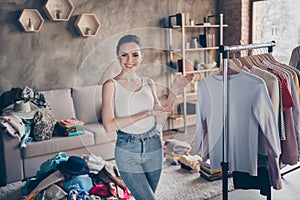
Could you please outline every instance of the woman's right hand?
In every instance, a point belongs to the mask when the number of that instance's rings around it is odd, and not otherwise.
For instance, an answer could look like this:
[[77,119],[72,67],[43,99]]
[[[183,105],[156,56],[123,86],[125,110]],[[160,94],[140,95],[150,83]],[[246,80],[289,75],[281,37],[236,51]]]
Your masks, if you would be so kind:
[[168,112],[160,108],[161,109],[155,109],[146,111],[146,113],[148,117],[153,116],[157,116],[164,115],[168,114]]

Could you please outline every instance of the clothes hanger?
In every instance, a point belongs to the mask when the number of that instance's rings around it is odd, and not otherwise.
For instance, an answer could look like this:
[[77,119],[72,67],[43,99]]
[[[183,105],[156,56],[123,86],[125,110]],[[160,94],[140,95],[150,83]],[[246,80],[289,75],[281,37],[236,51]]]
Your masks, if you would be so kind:
[[[264,61],[264,60],[274,64],[280,64],[273,56],[270,52],[266,52],[267,49],[266,48],[264,53],[263,51],[259,56],[262,62]],[[262,48],[261,50],[263,50]]]
[[245,58],[249,60],[250,60],[251,63],[256,66],[260,65],[260,61],[256,55],[251,55]]
[[232,59],[228,59],[228,74],[236,74],[238,73],[243,69],[237,65]]
[[240,72],[243,68],[242,63],[236,58],[236,54],[235,53],[237,52],[233,52],[233,58],[228,59],[229,63],[228,62],[228,67],[238,72]]
[[253,63],[248,59],[246,58],[248,57],[239,57],[241,58],[237,58],[243,66],[248,67],[246,68],[251,69],[253,65]]
[[262,56],[263,55],[261,51],[264,51],[261,49],[257,49],[258,53],[257,51],[257,54],[250,57],[249,57],[252,61],[254,65],[262,69],[265,69],[266,67],[264,63],[264,60],[270,62],[268,57]]
[[238,58],[234,58],[230,59],[240,68],[243,68],[243,66],[241,62]]
[[[227,59],[227,74],[229,75],[238,74],[242,69],[242,67],[241,67],[232,60],[234,59]],[[219,73],[222,74],[223,70],[223,64],[220,68]]]

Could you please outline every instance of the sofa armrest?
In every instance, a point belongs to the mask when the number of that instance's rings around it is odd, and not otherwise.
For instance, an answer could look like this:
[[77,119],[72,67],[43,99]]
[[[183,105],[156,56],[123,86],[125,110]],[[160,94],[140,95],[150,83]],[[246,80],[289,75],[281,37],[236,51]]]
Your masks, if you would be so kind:
[[3,129],[0,129],[0,167],[0,186],[17,181],[19,181],[23,179],[23,164],[21,156],[21,151],[19,146],[19,142],[20,142],[18,138],[15,138],[4,132]]

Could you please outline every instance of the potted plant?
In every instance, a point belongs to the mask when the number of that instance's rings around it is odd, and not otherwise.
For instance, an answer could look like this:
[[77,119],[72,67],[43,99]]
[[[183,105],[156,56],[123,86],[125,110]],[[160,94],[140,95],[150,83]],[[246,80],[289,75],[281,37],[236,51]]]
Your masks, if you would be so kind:
[[196,70],[200,70],[201,67],[200,62],[198,59],[195,59],[194,62],[194,69]]
[[85,29],[85,34],[87,35],[91,35],[91,28],[88,26],[86,26]]

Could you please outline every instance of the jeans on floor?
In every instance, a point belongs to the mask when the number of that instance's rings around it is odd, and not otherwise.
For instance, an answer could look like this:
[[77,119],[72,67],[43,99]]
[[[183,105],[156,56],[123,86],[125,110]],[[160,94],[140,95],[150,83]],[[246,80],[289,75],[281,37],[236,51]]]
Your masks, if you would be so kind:
[[133,195],[136,200],[155,200],[155,193],[161,174],[163,158],[163,153],[161,137],[160,132],[156,129],[156,125],[153,128],[145,133],[141,134],[130,134],[120,131],[117,132],[118,135],[116,144],[115,153],[115,157],[117,166],[120,172],[120,174],[129,190]]

